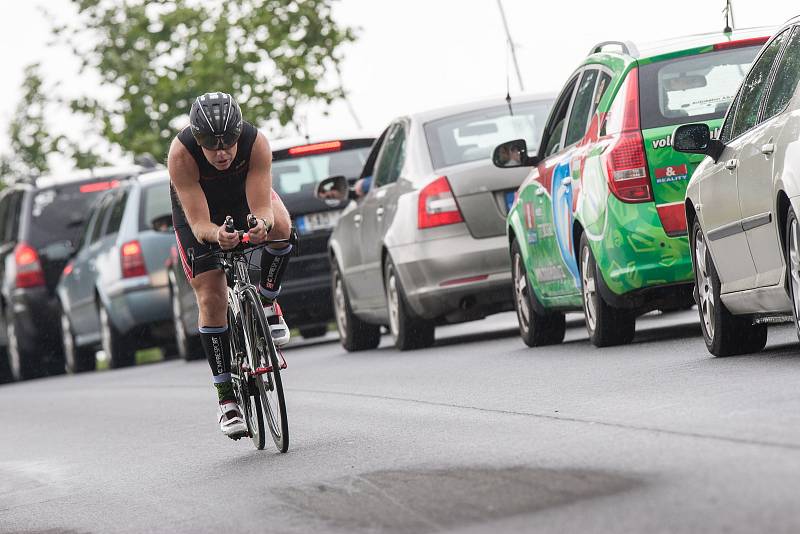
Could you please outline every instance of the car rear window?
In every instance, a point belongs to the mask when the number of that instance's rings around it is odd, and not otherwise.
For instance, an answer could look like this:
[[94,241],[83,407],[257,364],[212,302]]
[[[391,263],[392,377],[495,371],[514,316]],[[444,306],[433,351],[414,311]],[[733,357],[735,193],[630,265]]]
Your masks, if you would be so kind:
[[30,217],[26,239],[28,243],[37,248],[52,243],[68,240],[75,243],[82,230],[91,205],[102,192],[119,185],[119,180],[110,178],[101,182],[75,183],[54,186],[33,191],[31,200],[29,205]]
[[151,228],[151,221],[157,217],[172,213],[170,194],[169,187],[169,181],[164,181],[166,182],[149,185],[143,189],[142,193],[143,197],[141,212],[142,212],[142,218],[140,222],[140,229]]
[[748,46],[699,54],[655,62],[640,66],[640,91],[641,123],[643,129],[677,125],[685,122],[704,121],[722,118],[725,114],[751,64],[761,46]]
[[317,183],[330,176],[342,175],[350,179],[358,178],[371,148],[367,147],[345,149],[340,151],[304,156],[289,157],[285,159],[275,159],[272,164],[272,174],[273,188],[280,196],[302,193],[312,195]]
[[495,147],[504,142],[515,139],[525,139],[529,153],[537,153],[542,133],[552,102],[548,100],[530,102],[512,103],[512,109],[507,105],[486,108],[459,114],[426,123],[424,128],[428,146],[433,165],[436,169],[452,165],[490,158]]

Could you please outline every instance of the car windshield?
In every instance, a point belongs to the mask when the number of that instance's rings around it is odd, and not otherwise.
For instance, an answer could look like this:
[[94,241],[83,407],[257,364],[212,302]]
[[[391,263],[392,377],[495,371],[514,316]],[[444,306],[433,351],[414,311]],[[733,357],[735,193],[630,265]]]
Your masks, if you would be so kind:
[[300,193],[312,195],[318,182],[330,176],[342,175],[350,179],[357,178],[360,174],[370,150],[368,147],[348,149],[334,152],[274,160],[272,164],[272,173],[273,189],[282,196]]
[[640,67],[640,92],[642,129],[676,125],[687,122],[718,119],[724,116],[737,91],[738,87],[760,48],[758,45],[748,47],[717,51],[651,63]]
[[144,198],[142,209],[142,217],[140,223],[140,229],[150,228],[153,220],[158,217],[172,213],[169,185],[167,180],[162,183],[158,183],[146,186],[143,191]]
[[93,202],[102,192],[118,185],[120,180],[110,178],[101,182],[94,182],[62,185],[36,190],[33,194],[30,206],[31,216],[27,239],[28,243],[37,248],[53,243],[68,240],[75,243],[84,227],[85,219]]
[[495,147],[503,142],[515,139],[522,139],[526,141],[529,153],[536,153],[552,102],[548,100],[512,103],[512,110],[506,105],[476,110],[436,120],[425,124],[424,129],[433,165],[436,169],[452,165],[490,158]]

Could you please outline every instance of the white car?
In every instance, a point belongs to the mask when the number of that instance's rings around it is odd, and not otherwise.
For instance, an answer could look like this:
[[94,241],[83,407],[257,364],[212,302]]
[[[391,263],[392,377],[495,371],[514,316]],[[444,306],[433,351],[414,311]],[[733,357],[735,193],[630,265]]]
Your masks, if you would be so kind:
[[800,16],[789,21],[764,45],[743,81],[716,140],[705,124],[691,124],[678,127],[673,134],[674,150],[707,156],[697,168],[688,185],[685,206],[691,242],[696,283],[695,294],[707,348],[713,355],[720,356],[759,351],[766,345],[767,324],[792,317],[797,327],[800,306],[800,127]]

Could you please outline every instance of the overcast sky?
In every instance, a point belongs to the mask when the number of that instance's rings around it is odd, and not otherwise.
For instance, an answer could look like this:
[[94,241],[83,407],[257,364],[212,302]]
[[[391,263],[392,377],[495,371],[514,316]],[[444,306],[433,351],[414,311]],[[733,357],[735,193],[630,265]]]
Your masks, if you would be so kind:
[[[343,76],[352,104],[366,131],[377,132],[392,118],[405,113],[492,96],[505,96],[508,71],[513,95],[521,93],[509,58],[497,0],[336,0],[334,16],[342,24],[360,27],[359,40],[344,50]],[[582,0],[502,0],[518,56],[525,92],[556,92],[595,42],[613,39],[643,42],[722,29],[724,0],[675,0],[671,1],[613,0],[587,2]],[[6,145],[8,123],[20,96],[23,67],[32,62],[40,62],[47,85],[64,96],[76,96],[94,87],[91,81],[77,76],[77,63],[67,50],[49,45],[49,24],[39,10],[44,7],[61,18],[73,15],[69,0],[0,0],[5,22],[0,41],[5,67],[0,92],[0,140]],[[733,0],[736,27],[779,25],[800,12],[797,0]],[[300,111],[313,136],[339,135],[357,130],[345,104],[337,103],[326,118],[320,106]],[[67,113],[53,116],[53,130],[72,128]]]

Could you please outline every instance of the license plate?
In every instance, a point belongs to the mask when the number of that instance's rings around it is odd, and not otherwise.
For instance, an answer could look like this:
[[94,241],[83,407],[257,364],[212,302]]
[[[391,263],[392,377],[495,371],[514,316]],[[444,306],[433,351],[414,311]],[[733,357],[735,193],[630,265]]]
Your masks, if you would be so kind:
[[505,193],[505,197],[507,208],[509,211],[514,201],[516,191],[509,191]]
[[313,213],[297,217],[296,221],[297,229],[300,234],[307,234],[322,230],[332,229],[338,220],[340,213],[338,210]]

